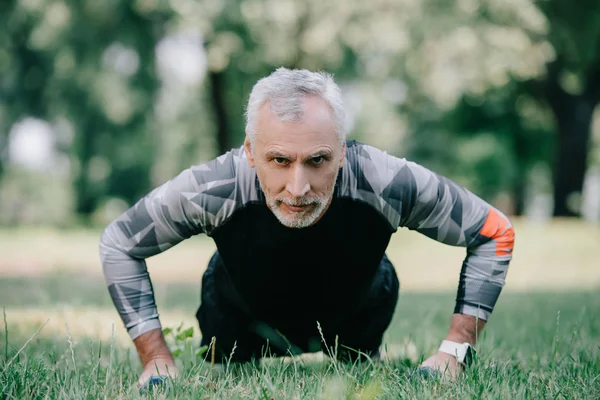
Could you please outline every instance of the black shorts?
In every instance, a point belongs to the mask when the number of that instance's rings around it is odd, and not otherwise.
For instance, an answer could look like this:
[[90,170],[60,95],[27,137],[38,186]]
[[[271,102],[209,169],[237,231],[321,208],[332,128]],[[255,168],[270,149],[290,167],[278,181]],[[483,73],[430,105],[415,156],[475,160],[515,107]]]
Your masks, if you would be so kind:
[[265,356],[282,356],[295,355],[307,352],[323,351],[327,354],[337,354],[338,358],[350,360],[366,356],[378,356],[384,333],[392,319],[398,298],[400,284],[394,268],[385,254],[374,278],[371,292],[362,307],[348,311],[345,315],[336,315],[335,320],[324,320],[300,326],[268,323],[254,317],[248,312],[226,300],[220,294],[214,276],[215,269],[222,267],[220,256],[215,252],[202,279],[201,303],[196,315],[202,335],[202,346],[211,344],[214,339],[216,362],[244,362],[258,359]]

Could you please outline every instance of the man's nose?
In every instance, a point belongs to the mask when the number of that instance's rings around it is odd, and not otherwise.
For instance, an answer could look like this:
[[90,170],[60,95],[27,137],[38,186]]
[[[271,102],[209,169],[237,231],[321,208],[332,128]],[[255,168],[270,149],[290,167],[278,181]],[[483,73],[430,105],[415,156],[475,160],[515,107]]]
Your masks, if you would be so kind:
[[296,198],[301,197],[307,194],[310,190],[310,185],[307,176],[306,172],[302,166],[296,166],[290,170],[291,175],[287,185],[287,190],[292,196]]

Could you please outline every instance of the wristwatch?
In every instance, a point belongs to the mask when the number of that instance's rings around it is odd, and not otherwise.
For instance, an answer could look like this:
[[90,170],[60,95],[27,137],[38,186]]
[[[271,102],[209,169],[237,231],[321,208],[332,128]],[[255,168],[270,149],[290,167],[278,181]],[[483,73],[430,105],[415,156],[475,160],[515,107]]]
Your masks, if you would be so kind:
[[476,352],[473,346],[469,342],[462,343],[452,342],[454,341],[443,340],[441,345],[439,351],[449,354],[456,357],[457,361],[464,366],[469,366],[472,362]]

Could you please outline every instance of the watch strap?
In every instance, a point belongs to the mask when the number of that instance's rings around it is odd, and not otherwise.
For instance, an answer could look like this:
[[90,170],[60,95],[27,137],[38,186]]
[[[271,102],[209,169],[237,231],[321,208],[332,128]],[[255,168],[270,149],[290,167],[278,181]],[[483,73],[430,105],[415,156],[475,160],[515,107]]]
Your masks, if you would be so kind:
[[459,363],[466,366],[471,363],[473,348],[468,342],[462,343],[455,342],[447,340],[443,340],[440,346],[439,351],[449,354],[455,357]]

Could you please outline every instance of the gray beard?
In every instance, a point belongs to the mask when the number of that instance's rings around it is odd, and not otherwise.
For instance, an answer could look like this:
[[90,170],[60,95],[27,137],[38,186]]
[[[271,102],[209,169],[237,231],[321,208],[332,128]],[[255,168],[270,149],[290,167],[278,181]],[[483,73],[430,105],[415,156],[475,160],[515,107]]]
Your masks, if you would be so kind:
[[[334,183],[328,191],[327,195],[322,197],[306,197],[306,196],[296,199],[277,198],[269,200],[269,207],[280,223],[289,228],[294,228],[298,229],[308,227],[315,223],[324,211],[333,195],[339,171],[339,168],[334,180]],[[283,213],[280,207],[282,203],[293,206],[312,205],[311,209],[300,213],[294,217]],[[265,194],[266,193],[264,189],[261,183],[261,188]]]
[[306,228],[314,223],[324,210],[329,200],[311,198],[308,204],[312,205],[311,209],[300,213],[296,217],[282,212],[280,207],[283,202],[289,205],[304,205],[300,201],[307,198],[301,198],[296,201],[280,200],[271,200],[269,203],[272,212],[283,225],[290,228]]

